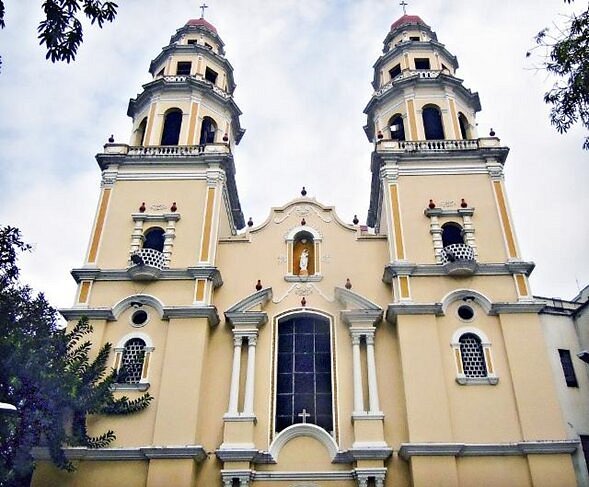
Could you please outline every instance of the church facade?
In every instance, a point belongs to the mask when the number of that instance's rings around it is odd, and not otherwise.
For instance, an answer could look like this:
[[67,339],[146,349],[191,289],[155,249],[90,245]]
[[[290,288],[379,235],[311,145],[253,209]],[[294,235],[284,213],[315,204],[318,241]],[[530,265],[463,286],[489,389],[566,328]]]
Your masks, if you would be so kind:
[[235,100],[233,71],[215,27],[202,18],[188,21],[149,66],[153,79],[128,106],[133,128],[130,144],[108,143],[96,159],[102,171],[101,195],[84,266],[71,271],[78,284],[76,305],[61,312],[72,323],[87,315],[93,326],[92,344],[113,343],[112,366],[119,372],[116,392],[133,398],[147,391],[155,398],[147,409],[129,417],[91,417],[90,433],[113,429],[118,437],[108,449],[67,448],[78,469],[72,474],[55,470],[40,450],[33,486],[362,486],[576,486],[572,459],[579,441],[567,437],[538,314],[544,304],[533,298],[527,280],[534,266],[520,255],[504,189],[503,168],[509,151],[494,135],[478,137],[475,120],[480,99],[456,77],[457,61],[420,17],[405,15],[393,23],[374,67],[374,93],[366,108],[366,135],[373,144],[368,226],[341,221],[333,208],[305,195],[272,209],[266,221],[257,226],[244,220],[235,180],[234,151],[244,132]]

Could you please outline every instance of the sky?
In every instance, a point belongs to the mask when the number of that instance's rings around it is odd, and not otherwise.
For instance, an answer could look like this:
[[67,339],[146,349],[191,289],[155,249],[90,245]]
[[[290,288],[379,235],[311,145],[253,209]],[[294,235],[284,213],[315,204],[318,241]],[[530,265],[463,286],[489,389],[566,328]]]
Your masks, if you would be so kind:
[[[35,251],[21,258],[22,280],[44,293],[56,308],[72,305],[76,286],[68,271],[83,264],[99,194],[100,172],[94,158],[112,133],[117,142],[129,143],[132,122],[126,115],[128,102],[150,78],[148,67],[177,28],[200,15],[199,2],[184,0],[121,0],[117,20],[101,29],[87,27],[76,62],[69,64],[50,64],[36,38],[36,27],[42,16],[41,1],[6,1],[6,28],[0,32],[0,54],[4,60],[0,77],[0,224],[18,226]],[[233,67],[237,86],[235,99],[242,112],[241,123],[247,132],[234,152],[238,189],[245,218],[261,224],[272,206],[281,206],[299,195],[302,186],[321,203],[335,207],[342,220],[351,221],[356,213],[364,223],[369,202],[371,145],[361,129],[367,121],[363,111],[371,96],[372,66],[382,51],[382,43],[392,23],[403,14],[398,2],[375,0],[209,0],[205,18],[215,25],[226,46],[226,55]],[[486,136],[491,128],[511,151],[505,167],[506,186],[522,257],[537,264],[531,279],[533,294],[570,299],[589,282],[589,224],[583,208],[589,208],[589,153],[581,149],[585,133],[579,126],[562,136],[548,123],[549,107],[541,101],[552,80],[538,67],[540,58],[526,59],[525,54],[534,44],[533,37],[542,28],[562,21],[564,15],[587,5],[577,0],[571,7],[560,0],[532,0],[504,1],[410,0],[407,13],[421,16],[461,64],[457,74],[468,88],[479,93],[483,110],[477,116],[479,136]]]

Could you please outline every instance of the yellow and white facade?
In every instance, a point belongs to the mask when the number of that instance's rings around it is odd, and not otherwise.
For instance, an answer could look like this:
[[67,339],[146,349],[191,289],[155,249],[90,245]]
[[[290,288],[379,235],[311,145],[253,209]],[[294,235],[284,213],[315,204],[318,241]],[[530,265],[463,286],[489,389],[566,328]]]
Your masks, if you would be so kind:
[[557,398],[538,314],[543,305],[533,298],[527,280],[534,266],[520,256],[503,183],[503,169],[508,151],[495,136],[479,137],[474,127],[480,100],[454,75],[459,64],[420,17],[405,15],[393,24],[375,68],[374,94],[366,108],[366,134],[373,145],[368,227],[342,222],[333,209],[305,195],[273,209],[260,226],[245,225],[235,182],[233,152],[244,132],[240,125],[232,69],[215,28],[202,18],[187,22],[150,66],[154,78],[128,106],[133,125],[130,145],[109,143],[97,158],[102,171],[101,194],[85,264],[72,272],[79,286],[75,306],[62,312],[71,323],[87,315],[94,328],[92,344],[113,343],[112,366],[120,372],[116,394],[135,397],[146,390],[155,398],[146,411],[127,417],[91,417],[89,431],[115,430],[118,439],[107,449],[67,449],[78,469],[73,475],[55,470],[40,449],[33,486],[345,486],[572,486],[577,484],[571,458],[579,442],[568,437]]

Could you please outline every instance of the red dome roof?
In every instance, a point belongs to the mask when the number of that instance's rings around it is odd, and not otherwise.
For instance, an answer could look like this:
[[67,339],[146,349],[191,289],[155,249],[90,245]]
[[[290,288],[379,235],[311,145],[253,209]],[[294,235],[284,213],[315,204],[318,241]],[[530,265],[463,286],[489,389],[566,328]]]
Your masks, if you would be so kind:
[[391,25],[391,30],[395,30],[394,29],[406,24],[416,24],[427,25],[419,16],[413,15],[407,15],[405,14],[397,20]]
[[216,28],[211,24],[203,18],[198,18],[200,19],[191,19],[185,24],[188,26],[199,26],[204,27],[213,32],[216,34],[217,32]]

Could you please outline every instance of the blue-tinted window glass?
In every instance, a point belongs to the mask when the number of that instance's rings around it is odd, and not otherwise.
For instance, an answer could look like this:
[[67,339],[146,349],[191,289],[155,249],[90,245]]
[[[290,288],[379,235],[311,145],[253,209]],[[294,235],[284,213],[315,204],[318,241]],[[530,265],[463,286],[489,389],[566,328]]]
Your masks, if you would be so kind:
[[303,413],[305,417],[305,422],[318,425],[330,432],[334,429],[332,413],[333,408],[332,393],[331,365],[330,326],[327,319],[311,315],[302,314],[279,322],[278,333],[276,419],[276,431],[278,432],[291,425],[303,422]]
[[430,106],[423,109],[422,114],[423,123],[424,127],[425,137],[428,140],[444,139],[444,134],[442,122],[441,114],[438,108]]

